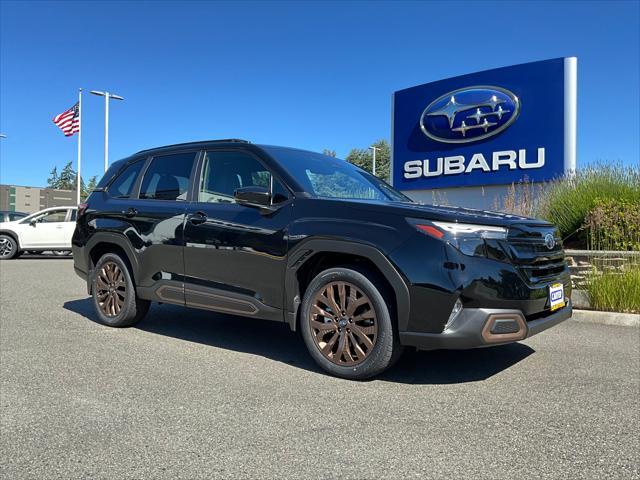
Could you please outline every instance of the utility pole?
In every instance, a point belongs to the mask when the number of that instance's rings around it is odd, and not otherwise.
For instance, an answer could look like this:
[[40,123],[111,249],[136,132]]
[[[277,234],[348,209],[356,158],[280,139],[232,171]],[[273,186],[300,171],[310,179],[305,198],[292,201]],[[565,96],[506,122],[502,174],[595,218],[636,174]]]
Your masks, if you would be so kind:
[[108,133],[109,111],[109,99],[123,100],[125,99],[121,96],[104,91],[105,92],[92,90],[90,93],[99,96],[103,96],[105,99],[105,109],[104,144],[104,171],[106,172],[108,168]]

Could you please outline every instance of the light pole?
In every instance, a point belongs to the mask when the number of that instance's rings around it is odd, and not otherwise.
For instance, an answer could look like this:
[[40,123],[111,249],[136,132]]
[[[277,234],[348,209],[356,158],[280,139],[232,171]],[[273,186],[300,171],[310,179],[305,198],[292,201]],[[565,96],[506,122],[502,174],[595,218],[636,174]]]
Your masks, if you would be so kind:
[[375,177],[376,174],[376,151],[380,149],[379,147],[372,146],[368,147],[373,151],[373,155],[372,172]]
[[104,141],[104,169],[106,173],[108,166],[108,133],[109,111],[109,99],[112,98],[118,100],[124,100],[124,98],[118,95],[110,93],[106,91],[105,92],[92,90],[90,93],[99,96],[103,96],[105,99],[105,110]]

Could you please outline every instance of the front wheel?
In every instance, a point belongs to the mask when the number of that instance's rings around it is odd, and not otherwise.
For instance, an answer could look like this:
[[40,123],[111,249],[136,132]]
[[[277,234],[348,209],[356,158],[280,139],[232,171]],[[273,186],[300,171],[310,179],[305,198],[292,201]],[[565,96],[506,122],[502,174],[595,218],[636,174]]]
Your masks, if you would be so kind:
[[131,275],[127,266],[124,261],[119,255],[112,253],[107,253],[100,258],[93,271],[92,280],[92,291],[94,306],[100,321],[105,324],[114,327],[127,327],[136,323],[146,315],[150,305],[150,301],[138,299]]
[[375,279],[375,275],[367,275],[349,268],[332,268],[322,272],[313,279],[305,293],[301,308],[300,318],[302,335],[309,352],[316,362],[327,372],[344,378],[360,380],[379,374],[390,366],[398,356],[401,349],[392,321],[390,312],[380,286],[373,283],[369,278]]
[[7,235],[0,235],[0,259],[6,260],[14,258],[19,256],[18,247],[17,243],[11,236]]

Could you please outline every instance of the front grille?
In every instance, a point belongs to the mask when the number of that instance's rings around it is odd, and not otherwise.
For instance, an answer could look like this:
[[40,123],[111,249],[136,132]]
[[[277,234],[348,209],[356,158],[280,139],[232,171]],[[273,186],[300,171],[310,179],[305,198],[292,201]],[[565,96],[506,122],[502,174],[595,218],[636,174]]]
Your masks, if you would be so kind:
[[[546,282],[555,278],[567,268],[561,240],[556,229],[550,226],[525,224],[510,227],[507,240],[504,246],[511,261],[530,283]],[[551,233],[554,237],[555,245],[550,250],[545,242],[545,237]]]

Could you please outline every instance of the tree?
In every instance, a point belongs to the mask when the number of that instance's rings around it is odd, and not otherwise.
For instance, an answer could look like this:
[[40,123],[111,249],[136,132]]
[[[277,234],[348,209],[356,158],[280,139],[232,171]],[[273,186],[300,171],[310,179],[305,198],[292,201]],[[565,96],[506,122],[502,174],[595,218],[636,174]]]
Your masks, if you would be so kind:
[[95,176],[90,177],[89,181],[86,187],[87,193],[89,193],[95,189],[97,185],[97,176],[93,175]]
[[[372,146],[376,147],[376,176],[386,181],[390,181],[390,148],[389,143],[383,139],[375,142]],[[347,161],[369,172],[372,172],[373,156],[373,151],[369,148],[363,149],[352,149],[346,158]]]
[[50,173],[50,175],[47,180],[47,184],[49,188],[58,188],[59,178],[57,171],[57,167],[55,166],[54,166]]
[[[58,175],[57,166],[54,166],[47,181],[47,187],[62,190],[77,190],[77,173],[73,168],[73,162],[68,162]],[[89,181],[89,185],[85,185],[84,181],[81,177],[81,199],[86,198],[91,191],[97,186],[97,176],[92,176]]]
[[336,154],[335,150],[328,149],[324,148],[326,149],[323,149],[323,154],[332,157],[336,158]]
[[74,169],[71,160],[64,167],[60,173],[58,180],[57,186],[56,188],[64,190],[72,190],[76,189],[76,183],[77,175]]
[[94,189],[96,188],[97,184],[97,178],[95,175],[91,177],[90,176],[88,184],[85,186],[84,182],[81,177],[81,200],[85,200]]

